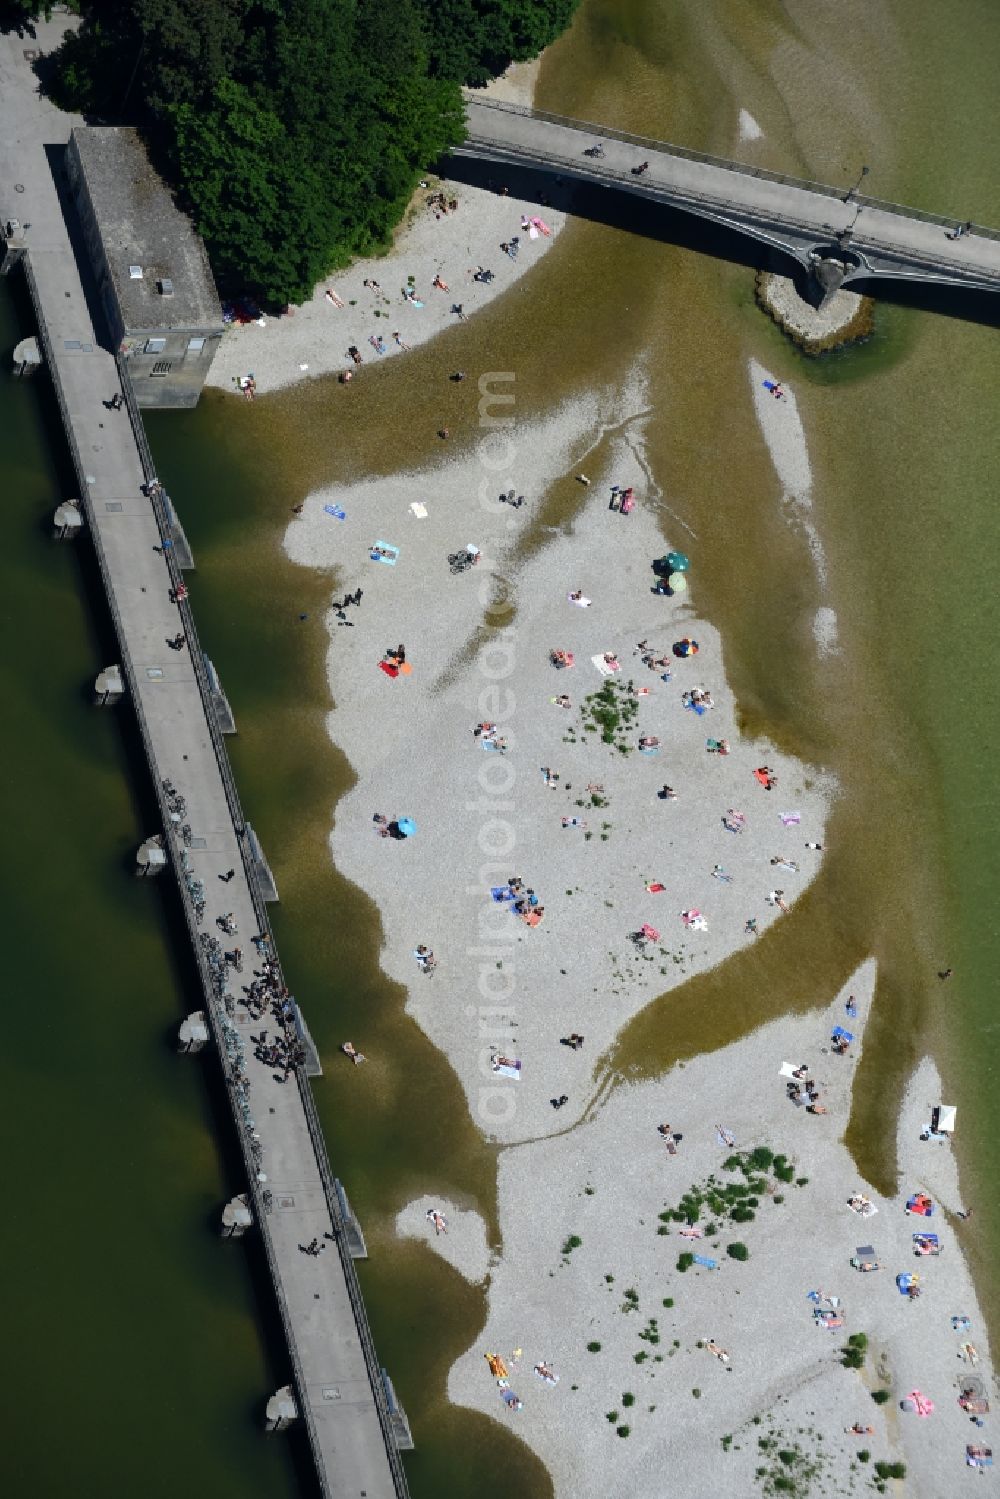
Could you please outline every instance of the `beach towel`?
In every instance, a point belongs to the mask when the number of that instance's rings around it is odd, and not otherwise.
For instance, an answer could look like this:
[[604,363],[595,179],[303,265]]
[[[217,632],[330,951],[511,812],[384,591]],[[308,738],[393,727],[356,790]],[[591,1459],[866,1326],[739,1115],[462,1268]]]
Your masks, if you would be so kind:
[[415,501],[410,504],[409,509],[416,518],[421,519],[426,518],[428,513],[426,506],[419,502]]
[[511,1409],[515,1411],[520,1411],[523,1407],[523,1403],[515,1393],[508,1388],[503,1388],[500,1392],[505,1404]]
[[[371,561],[380,562],[390,566],[395,566],[399,556],[400,548],[377,539],[370,553]],[[377,555],[377,551],[388,553],[390,555]]]
[[559,1376],[550,1371],[544,1371],[536,1365],[534,1372],[538,1377],[548,1384],[553,1386],[559,1382]]
[[693,1256],[694,1263],[709,1269],[717,1269],[718,1265],[717,1261],[711,1258],[700,1255],[696,1253]]
[[491,1067],[494,1074],[506,1077],[516,1081],[520,1081],[521,1061],[503,1057],[494,1057],[491,1063]]
[[567,594],[567,601],[576,606],[583,608],[590,607],[592,602],[589,598],[583,597],[576,598],[571,594]]
[[780,814],[780,820],[784,826],[798,825],[801,821],[801,817],[800,813],[795,811]]
[[491,887],[491,895],[494,902],[499,903],[513,899],[513,893],[508,885],[501,887]]
[[655,881],[647,883],[645,888],[648,893],[661,893],[665,891],[666,887],[660,882]]
[[724,1147],[732,1149],[735,1145],[735,1139],[733,1135],[729,1130],[717,1125],[716,1130],[717,1142]]
[[620,663],[616,662],[613,666],[606,662],[603,653],[590,657],[592,663],[603,677],[608,677],[621,670]]
[[779,1069],[780,1076],[790,1079],[795,1079],[797,1069],[794,1064],[784,1062]]
[[399,667],[385,660],[378,662],[379,669],[383,671],[389,678],[396,678],[399,674]]
[[644,746],[640,745],[639,748],[640,753],[647,755],[654,755],[659,753],[659,745],[649,746]]
[[702,716],[707,710],[706,706],[702,703],[690,699],[682,705],[688,709],[695,712],[698,716]]
[[547,237],[551,236],[552,232],[551,228],[539,217],[533,216],[530,220],[530,225],[538,229],[543,235]]
[[341,521],[346,519],[346,513],[343,509],[336,505],[326,504],[324,507],[324,512]]
[[692,1226],[679,1230],[679,1236],[691,1239],[700,1239],[704,1236],[702,1227]]
[[852,1042],[854,1038],[852,1033],[847,1032],[844,1028],[839,1025],[833,1028],[832,1035],[832,1039],[844,1039],[848,1044]]

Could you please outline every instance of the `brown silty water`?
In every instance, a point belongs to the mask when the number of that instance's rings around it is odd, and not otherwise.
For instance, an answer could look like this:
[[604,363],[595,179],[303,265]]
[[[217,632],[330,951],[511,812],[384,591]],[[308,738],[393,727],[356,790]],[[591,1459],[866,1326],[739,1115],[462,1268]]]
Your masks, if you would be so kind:
[[[754,947],[649,1007],[628,1027],[607,1064],[611,1075],[655,1075],[677,1059],[720,1046],[775,1015],[825,1001],[870,952],[880,959],[879,993],[856,1089],[848,1138],[866,1175],[885,1190],[895,1186],[895,1111],[908,1069],[938,1036],[931,1001],[952,912],[942,803],[925,795],[935,780],[937,748],[914,706],[914,683],[893,613],[912,624],[906,586],[886,575],[886,552],[869,521],[875,505],[881,530],[905,527],[907,457],[923,420],[916,393],[945,366],[955,386],[938,418],[974,446],[983,404],[970,374],[997,361],[986,331],[896,310],[882,311],[876,343],[827,372],[809,370],[753,307],[750,270],[604,225],[576,220],[525,282],[448,337],[447,360],[469,370],[514,369],[518,420],[528,420],[590,386],[616,386],[641,361],[654,410],[646,458],[669,507],[690,529],[694,604],[720,628],[745,730],[766,733],[806,760],[835,770],[841,785],[821,874],[791,915]],[[396,1244],[391,1219],[407,1197],[430,1189],[480,1209],[495,1229],[495,1153],[477,1137],[452,1070],[402,1012],[402,993],[379,974],[376,908],[329,868],[327,834],[337,799],[353,777],[326,737],[325,632],[291,621],[322,610],[333,580],[274,563],[289,506],[317,486],[429,463],[445,420],[455,449],[478,441],[475,381],[442,391],[437,343],[373,370],[349,394],[325,380],[246,406],[212,397],[197,421],[236,463],[254,452],[250,531],[233,547],[194,540],[206,562],[205,631],[225,678],[250,696],[235,749],[238,776],[274,860],[285,903],[277,915],[279,941],[324,1052],[361,1017],[372,1048],[391,1061],[391,1084],[375,1099],[317,1087],[332,1154],[350,1154],[352,1193],[373,1247],[364,1278],[380,1351],[399,1378],[422,1448],[412,1460],[415,1488],[452,1470],[449,1456],[473,1442],[533,1494],[545,1492],[545,1475],[498,1427],[445,1405],[444,1374],[482,1320],[482,1293],[464,1286],[421,1247]],[[933,48],[931,6],[880,6],[800,4],[793,22],[769,4],[585,3],[570,33],[545,57],[537,99],[542,106],[810,176],[849,183],[867,161],[872,191],[948,209],[948,150],[939,138],[918,156],[903,131],[962,74],[979,88],[983,69],[974,45]],[[752,354],[794,384],[814,463],[816,519],[828,553],[829,579],[821,595],[807,544],[782,516],[779,487],[754,417],[745,362]],[[267,616],[248,625],[283,677],[261,686],[246,629],[223,604],[257,589],[268,598]],[[820,600],[838,614],[841,653],[818,661],[811,626]],[[544,498],[544,523],[568,518],[576,497],[570,477]],[[766,124],[766,139],[740,147],[734,137],[740,107]],[[923,444],[920,463],[945,485],[948,457]],[[970,172],[961,186],[989,217],[985,188]]]

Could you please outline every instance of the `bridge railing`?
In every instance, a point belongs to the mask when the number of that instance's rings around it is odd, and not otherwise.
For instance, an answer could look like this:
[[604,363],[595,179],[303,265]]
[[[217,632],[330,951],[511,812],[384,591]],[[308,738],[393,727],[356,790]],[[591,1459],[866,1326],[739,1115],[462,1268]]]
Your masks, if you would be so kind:
[[[949,279],[941,274],[941,261],[933,255],[893,241],[872,231],[865,220],[851,234],[850,246],[864,254],[872,251],[900,263],[897,275],[905,279],[914,264],[926,266],[928,273],[937,273],[937,279]],[[775,227],[773,214],[763,209],[756,213],[744,205],[739,205],[739,218],[733,220],[733,228],[746,230],[748,220],[755,223],[754,237],[786,253],[793,253],[783,238],[784,231],[791,231],[813,243],[817,234],[816,222],[797,218],[785,211],[781,214],[780,231]],[[633,187],[635,180],[626,168],[616,169],[598,161],[588,160],[585,167],[573,158],[556,158],[544,151],[517,146],[517,160],[548,168],[563,161],[589,180],[598,180],[614,186]],[[687,186],[676,189],[662,188],[663,196],[716,220],[725,220],[726,208],[717,195],[706,194]],[[985,281],[995,283],[996,270],[971,263],[953,267],[951,279],[954,285],[976,286]],[[483,147],[503,156],[505,147],[494,140],[470,135],[469,141],[480,141]],[[832,242],[841,238],[843,229],[831,223],[821,225]],[[983,231],[995,239],[999,237],[995,231]]]
[[[956,225],[957,216],[945,216],[853,192],[847,195],[842,188],[719,157],[681,146],[609,127],[503,101],[481,98],[467,91],[464,98],[475,107],[567,127],[596,139],[609,139],[750,177],[796,188],[842,202],[848,197],[852,205],[877,209],[945,227]],[[1000,241],[1000,230],[973,223],[970,232],[982,238]],[[473,130],[469,137],[476,138]]]
[[[308,1076],[300,1063],[294,1069],[307,1127],[325,1195],[395,1489],[398,1499],[409,1499],[408,1481],[393,1433],[381,1370],[356,1269],[347,1246],[342,1213],[335,1188],[327,1147]],[[309,1433],[324,1494],[328,1494],[327,1477],[309,1403],[309,1391],[298,1356],[292,1320],[284,1297],[281,1277],[253,1164],[243,1130],[239,1128],[239,1109],[233,1108],[247,1166],[248,1183],[285,1327],[299,1399],[298,1404]],[[206,721],[235,829],[244,830],[246,823],[229,757],[212,704],[212,695],[190,601],[182,597],[178,604],[188,642],[188,652],[201,693]],[[237,837],[260,934],[267,938],[267,953],[281,986],[286,988],[277,947],[255,867],[244,837]],[[115,357],[139,455],[147,481],[155,480],[157,471],[125,358],[119,354]],[[204,959],[183,881],[178,880],[195,954],[204,969]],[[170,539],[170,526],[160,493],[153,491],[151,501],[164,543]],[[172,586],[177,589],[184,579],[172,547],[163,549]],[[214,1024],[212,1035],[231,1092],[234,1084],[226,1064],[225,1048]],[[210,974],[205,973],[209,1016],[215,1021]]]

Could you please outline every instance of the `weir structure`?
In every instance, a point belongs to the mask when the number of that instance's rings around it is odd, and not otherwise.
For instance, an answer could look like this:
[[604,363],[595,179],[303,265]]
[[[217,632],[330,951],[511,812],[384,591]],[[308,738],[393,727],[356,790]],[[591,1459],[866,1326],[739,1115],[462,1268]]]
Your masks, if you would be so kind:
[[747,236],[773,251],[777,262],[792,260],[807,273],[813,297],[819,304],[842,285],[873,296],[893,283],[913,283],[1000,293],[1000,231],[864,196],[858,191],[867,169],[848,190],[803,180],[617,130],[466,93],[467,138],[451,155],[533,169],[637,195]]
[[42,358],[50,377],[76,476],[78,499],[57,513],[57,535],[90,534],[117,639],[119,661],[101,673],[96,695],[104,704],[119,701],[134,710],[159,809],[161,827],[149,829],[138,860],[143,874],[173,869],[202,991],[198,1011],[181,1029],[181,1049],[194,1050],[212,1038],[245,1167],[246,1185],[222,1222],[222,1230],[256,1233],[262,1244],[285,1338],[284,1383],[267,1401],[267,1428],[304,1425],[320,1492],[327,1499],[408,1499],[400,1450],[412,1446],[406,1417],[376,1356],[353,1259],[366,1253],[363,1236],[330,1165],[307,1074],[320,1071],[314,1048],[294,997],[283,1001],[297,1064],[286,1074],[258,1059],[248,1041],[252,1026],[275,1029],[269,1012],[254,1023],[240,996],[242,955],[223,953],[223,943],[245,950],[248,969],[267,959],[280,992],[285,984],[264,901],[276,897],[263,854],[243,813],[222,736],[228,728],[219,679],[201,651],[181,564],[193,564],[176,517],[156,477],[126,365],[103,347],[90,310],[92,294],[73,248],[60,171],[72,120],[44,104],[12,36],[0,39],[0,220],[4,227],[1,270],[23,269],[36,317]]

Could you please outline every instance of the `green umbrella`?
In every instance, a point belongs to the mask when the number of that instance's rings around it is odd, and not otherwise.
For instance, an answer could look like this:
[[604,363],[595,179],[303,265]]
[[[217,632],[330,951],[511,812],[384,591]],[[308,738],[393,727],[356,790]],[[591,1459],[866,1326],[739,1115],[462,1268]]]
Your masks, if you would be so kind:
[[667,586],[672,593],[679,593],[684,591],[688,587],[686,578],[682,572],[676,572],[669,578]]
[[687,556],[678,552],[670,552],[666,558],[666,562],[671,571],[676,572],[684,572],[688,570],[690,563]]

